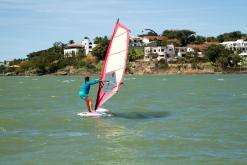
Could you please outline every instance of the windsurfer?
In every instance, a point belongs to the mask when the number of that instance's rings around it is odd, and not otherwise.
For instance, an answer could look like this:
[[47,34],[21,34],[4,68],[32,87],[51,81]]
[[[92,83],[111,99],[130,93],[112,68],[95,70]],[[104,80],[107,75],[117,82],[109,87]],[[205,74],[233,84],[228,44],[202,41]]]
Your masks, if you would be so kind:
[[100,82],[101,81],[96,79],[91,81],[90,82],[90,78],[87,76],[86,75],[84,84],[82,84],[82,88],[81,86],[79,93],[80,98],[86,101],[87,107],[89,112],[95,112],[95,110],[93,110],[92,105],[92,100],[89,96],[90,86],[96,84]]

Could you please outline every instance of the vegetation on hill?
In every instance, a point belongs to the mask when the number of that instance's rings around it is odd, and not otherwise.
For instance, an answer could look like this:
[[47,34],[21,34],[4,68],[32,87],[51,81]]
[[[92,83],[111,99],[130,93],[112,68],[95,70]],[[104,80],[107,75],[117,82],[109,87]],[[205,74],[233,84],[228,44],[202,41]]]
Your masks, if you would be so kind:
[[217,35],[217,39],[219,42],[230,41],[234,41],[238,39],[242,39],[247,40],[247,34],[244,34],[239,31],[235,31],[233,32],[225,33],[218,36]]
[[[85,56],[85,54],[81,53],[78,55],[72,54],[71,57],[65,57],[63,51],[66,45],[65,43],[59,42],[54,43],[53,46],[47,49],[34,52],[28,54],[26,59],[15,59],[9,63],[11,67],[7,67],[2,65],[0,67],[0,73],[13,72],[19,75],[29,73],[41,75],[44,74],[50,74],[56,72],[69,66],[73,66],[75,68],[79,68],[91,72],[99,72],[101,69],[110,41],[106,36],[102,37],[96,37],[94,41],[97,46],[93,50],[89,56]],[[169,69],[169,64],[181,64],[181,66],[187,63],[191,64],[193,69],[199,69],[199,63],[205,63],[209,62],[219,71],[223,71],[230,68],[234,67],[238,67],[242,61],[241,57],[234,52],[220,45],[211,45],[206,52],[206,56],[202,58],[198,56],[197,52],[192,53],[188,53],[185,57],[172,61],[162,60],[155,64],[156,68],[165,70]],[[247,34],[244,34],[239,31],[236,31],[222,34],[216,37],[208,37],[200,36],[196,35],[194,31],[188,30],[164,30],[162,35],[165,36],[163,41],[155,41],[160,45],[166,45],[172,43],[177,46],[185,46],[188,44],[200,44],[205,42],[214,41],[220,42],[232,40],[242,39],[247,40]],[[132,63],[140,59],[143,59],[144,51],[143,47],[131,47],[129,51],[128,57],[128,61]],[[150,31],[146,34],[152,36],[157,36],[158,34],[150,29],[144,29]],[[71,44],[75,42],[71,39],[69,42]]]
[[110,41],[107,37],[107,36],[103,37],[96,37],[95,40],[95,44],[97,44],[97,46],[93,49],[92,54],[92,55],[97,57],[101,60],[103,60],[104,59],[107,52],[108,46],[110,42]]
[[231,50],[225,48],[224,46],[220,45],[210,45],[206,53],[206,56],[209,60],[218,70],[223,71],[227,69],[227,68],[236,67],[243,61],[241,57],[237,54],[236,54]]

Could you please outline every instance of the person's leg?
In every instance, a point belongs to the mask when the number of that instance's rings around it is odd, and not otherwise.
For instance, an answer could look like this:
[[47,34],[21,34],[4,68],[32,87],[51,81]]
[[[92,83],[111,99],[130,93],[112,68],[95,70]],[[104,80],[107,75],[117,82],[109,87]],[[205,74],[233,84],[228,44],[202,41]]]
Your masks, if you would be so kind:
[[92,102],[91,98],[87,97],[86,99],[88,111],[90,112],[94,112],[93,108],[92,107]]

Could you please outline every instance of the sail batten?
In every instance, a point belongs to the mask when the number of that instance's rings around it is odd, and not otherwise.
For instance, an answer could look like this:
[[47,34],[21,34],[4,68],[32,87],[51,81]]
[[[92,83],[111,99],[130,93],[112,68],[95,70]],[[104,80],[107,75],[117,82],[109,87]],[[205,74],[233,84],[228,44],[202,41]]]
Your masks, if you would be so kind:
[[112,53],[108,56],[112,56],[126,51],[127,50],[123,50],[118,52]]
[[95,108],[96,109],[102,105],[104,103],[116,93],[117,93],[121,86],[124,78],[124,76],[128,51],[129,34],[129,30],[124,26],[118,22],[117,22],[109,45],[102,70],[101,77],[101,81],[104,83],[100,83],[99,87],[98,92]]
[[120,34],[119,34],[113,37],[115,38],[120,37],[120,36],[125,34],[126,33],[128,32],[124,32]]

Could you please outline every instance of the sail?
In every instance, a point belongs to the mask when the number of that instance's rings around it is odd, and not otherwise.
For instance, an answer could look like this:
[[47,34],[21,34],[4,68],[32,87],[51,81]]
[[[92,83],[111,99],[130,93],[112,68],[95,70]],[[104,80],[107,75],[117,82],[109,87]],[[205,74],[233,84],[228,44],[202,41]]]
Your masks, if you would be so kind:
[[95,108],[96,109],[98,108],[116,93],[120,88],[123,82],[126,65],[127,56],[128,52],[129,34],[129,30],[124,26],[117,21],[107,52],[102,70],[101,77],[101,82],[99,86],[96,103]]

